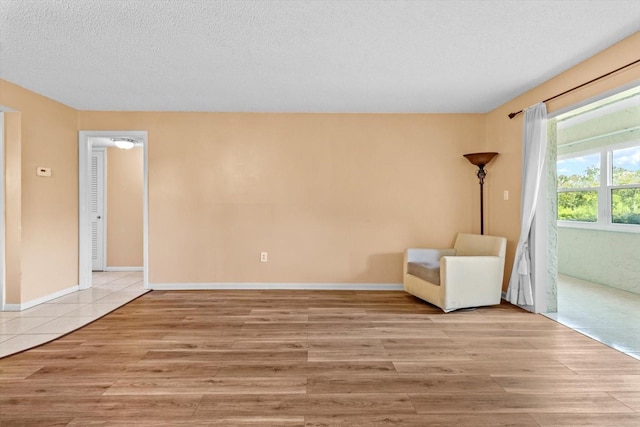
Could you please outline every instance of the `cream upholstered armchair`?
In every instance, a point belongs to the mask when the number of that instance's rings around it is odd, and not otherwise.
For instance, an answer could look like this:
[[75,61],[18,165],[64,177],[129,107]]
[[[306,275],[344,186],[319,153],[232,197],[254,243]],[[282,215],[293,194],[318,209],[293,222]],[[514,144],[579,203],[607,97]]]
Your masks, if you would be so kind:
[[405,291],[441,308],[445,313],[456,309],[499,304],[501,299],[506,247],[506,238],[503,237],[458,233],[453,249],[409,249],[405,250],[403,282]]

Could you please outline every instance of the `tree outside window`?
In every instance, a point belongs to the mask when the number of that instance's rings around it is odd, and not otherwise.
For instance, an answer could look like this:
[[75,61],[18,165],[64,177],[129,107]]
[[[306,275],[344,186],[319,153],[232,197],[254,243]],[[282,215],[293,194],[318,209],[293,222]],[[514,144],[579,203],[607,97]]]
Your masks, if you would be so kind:
[[596,222],[598,218],[598,194],[597,189],[600,185],[600,153],[595,153],[561,160],[557,162],[558,174],[558,219],[567,221]]
[[612,172],[611,201],[611,217],[612,223],[619,224],[640,224],[640,146],[636,146],[628,148],[612,151]]

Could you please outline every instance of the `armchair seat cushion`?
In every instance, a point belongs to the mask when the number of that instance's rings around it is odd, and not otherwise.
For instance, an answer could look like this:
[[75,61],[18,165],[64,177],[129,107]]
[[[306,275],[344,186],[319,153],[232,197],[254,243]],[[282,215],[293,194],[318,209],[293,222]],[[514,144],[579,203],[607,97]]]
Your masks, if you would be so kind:
[[411,262],[407,262],[407,274],[409,274],[436,285],[440,285],[440,267],[439,263],[435,265],[429,263]]

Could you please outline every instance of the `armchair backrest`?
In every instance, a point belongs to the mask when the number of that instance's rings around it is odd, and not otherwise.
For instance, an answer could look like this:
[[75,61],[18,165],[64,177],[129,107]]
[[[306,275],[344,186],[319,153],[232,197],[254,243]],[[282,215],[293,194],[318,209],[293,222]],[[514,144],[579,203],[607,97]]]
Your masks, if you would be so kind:
[[498,256],[504,259],[506,251],[506,238],[502,237],[462,233],[458,233],[454,246],[457,256]]

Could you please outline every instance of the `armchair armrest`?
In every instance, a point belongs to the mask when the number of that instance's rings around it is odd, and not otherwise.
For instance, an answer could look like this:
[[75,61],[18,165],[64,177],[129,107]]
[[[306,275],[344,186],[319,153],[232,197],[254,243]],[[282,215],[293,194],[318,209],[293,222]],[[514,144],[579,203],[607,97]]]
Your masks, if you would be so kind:
[[446,256],[441,259],[441,284],[444,294],[443,299],[445,307],[499,304],[501,296],[504,262],[504,258],[497,256]]

